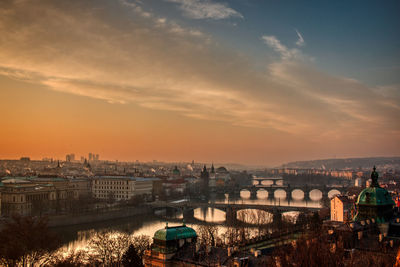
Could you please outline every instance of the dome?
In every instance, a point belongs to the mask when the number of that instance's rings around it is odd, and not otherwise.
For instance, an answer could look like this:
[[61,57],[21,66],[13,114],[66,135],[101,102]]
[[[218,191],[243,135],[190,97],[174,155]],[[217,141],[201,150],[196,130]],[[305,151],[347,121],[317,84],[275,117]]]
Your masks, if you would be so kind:
[[222,166],[222,167],[217,168],[216,172],[219,173],[227,173],[228,172],[226,168]]
[[175,175],[180,175],[180,172],[177,166],[176,165],[172,172],[174,176]]
[[166,226],[166,227],[155,232],[154,237],[155,240],[169,241],[190,238],[194,238],[198,237],[194,229],[184,225],[182,226],[170,227]]
[[393,205],[395,204],[387,190],[383,188],[379,187],[368,187],[361,192],[358,197],[357,200],[356,204],[367,205]]
[[369,187],[364,189],[359,195],[356,202],[357,209],[357,213],[352,220],[356,221],[360,221],[373,218],[379,223],[384,223],[390,220],[393,215],[393,210],[394,202],[391,196],[387,190],[379,186],[378,180],[379,176],[374,165],[373,171],[371,174],[371,179],[372,181]]

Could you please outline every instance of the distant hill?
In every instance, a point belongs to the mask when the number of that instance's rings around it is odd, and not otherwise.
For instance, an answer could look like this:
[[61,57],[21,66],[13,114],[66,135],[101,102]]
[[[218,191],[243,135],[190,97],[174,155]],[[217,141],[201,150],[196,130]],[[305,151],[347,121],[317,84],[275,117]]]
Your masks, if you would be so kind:
[[365,169],[371,169],[375,164],[378,169],[385,168],[400,169],[400,157],[373,157],[369,158],[356,158],[334,159],[328,159],[305,161],[299,161],[286,163],[281,166],[283,168],[287,168],[322,169],[356,169],[360,168]]

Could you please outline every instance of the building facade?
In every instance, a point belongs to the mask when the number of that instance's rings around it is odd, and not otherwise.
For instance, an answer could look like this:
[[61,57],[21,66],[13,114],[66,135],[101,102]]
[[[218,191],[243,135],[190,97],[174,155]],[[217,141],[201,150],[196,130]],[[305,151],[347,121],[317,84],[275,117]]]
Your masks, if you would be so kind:
[[153,179],[149,178],[126,177],[124,176],[104,176],[102,177],[97,177],[93,178],[92,183],[92,194],[94,198],[108,200],[106,199],[111,199],[119,201],[124,200],[128,200],[137,195],[148,196],[150,197],[152,195],[153,185]]
[[351,220],[352,218],[352,213],[351,211],[353,207],[354,203],[353,201],[346,196],[336,195],[335,197],[331,199],[331,221],[346,222]]

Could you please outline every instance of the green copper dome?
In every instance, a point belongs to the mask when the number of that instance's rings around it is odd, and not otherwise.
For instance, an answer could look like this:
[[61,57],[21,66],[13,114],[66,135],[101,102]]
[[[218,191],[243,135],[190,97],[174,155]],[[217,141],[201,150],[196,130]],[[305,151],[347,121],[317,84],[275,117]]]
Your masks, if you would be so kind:
[[379,187],[368,187],[361,192],[358,197],[356,204],[371,205],[393,205],[395,204],[387,190],[383,188]]
[[355,221],[359,221],[374,218],[378,223],[382,223],[387,222],[391,218],[393,214],[393,210],[394,202],[391,196],[387,190],[379,186],[378,180],[379,176],[374,165],[373,171],[371,174],[371,179],[372,181],[369,187],[364,189],[359,195],[356,203],[357,209],[357,213],[353,219]]
[[191,228],[184,225],[183,226],[171,227],[166,226],[164,229],[161,229],[155,232],[154,237],[155,240],[169,241],[189,238],[193,238],[197,237],[195,230]]
[[172,172],[174,176],[175,175],[180,175],[180,172],[177,166],[176,165]]

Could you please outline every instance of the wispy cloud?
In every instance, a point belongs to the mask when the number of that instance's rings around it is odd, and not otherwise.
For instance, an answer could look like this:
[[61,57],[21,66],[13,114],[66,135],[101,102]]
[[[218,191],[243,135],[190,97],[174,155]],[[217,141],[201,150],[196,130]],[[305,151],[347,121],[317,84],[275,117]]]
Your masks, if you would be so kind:
[[[0,29],[2,33],[0,40],[0,74],[44,85],[50,89],[104,100],[113,103],[127,104],[134,103],[148,109],[170,110],[191,118],[222,121],[235,125],[268,129],[273,132],[283,132],[321,142],[329,139],[368,138],[378,135],[392,136],[399,139],[400,127],[396,122],[400,116],[400,103],[392,99],[392,92],[399,92],[389,88],[372,88],[353,80],[329,75],[314,68],[311,62],[299,60],[302,55],[299,50],[286,47],[275,36],[263,36],[262,40],[281,55],[281,59],[275,62],[266,62],[267,72],[255,71],[248,59],[235,52],[214,43],[211,37],[194,29],[184,27],[154,15],[132,16],[132,12],[147,13],[133,4],[129,10],[119,2],[108,2],[108,10],[93,9],[91,2],[73,1],[44,1],[11,1],[0,9]],[[103,13],[109,11],[120,16],[108,16]]]
[[184,12],[184,15],[190,18],[195,19],[210,19],[217,20],[224,19],[232,17],[243,18],[243,15],[237,11],[231,8],[225,3],[219,3],[209,0],[165,0],[165,1],[178,4],[180,9]]
[[299,56],[300,52],[298,49],[290,49],[284,45],[274,36],[263,35],[261,38],[263,42],[273,49],[281,55],[282,59],[291,59],[295,58]]
[[301,47],[305,45],[305,42],[303,37],[301,33],[296,29],[297,37],[298,35],[298,40],[296,41],[296,45],[300,46]]

